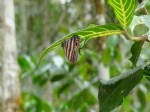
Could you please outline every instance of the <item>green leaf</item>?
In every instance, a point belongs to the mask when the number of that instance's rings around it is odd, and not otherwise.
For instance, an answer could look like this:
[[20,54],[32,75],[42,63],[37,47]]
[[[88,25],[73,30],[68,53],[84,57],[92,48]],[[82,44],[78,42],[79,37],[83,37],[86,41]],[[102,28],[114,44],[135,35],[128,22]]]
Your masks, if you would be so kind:
[[72,82],[71,81],[67,81],[69,82],[66,82],[62,84],[61,85],[58,90],[57,92],[59,96],[63,91],[64,91],[71,86]]
[[125,30],[126,28],[130,23],[133,17],[133,13],[135,9],[136,5],[136,0],[108,0],[108,2],[114,9],[114,11],[120,23],[124,28]]
[[60,39],[51,45],[47,48],[45,49],[41,55],[40,60],[49,52],[51,51],[56,47],[60,45],[61,45],[62,41],[70,38],[74,35],[77,35],[81,38],[85,38],[84,42],[87,42],[89,39],[94,38],[101,36],[105,36],[115,34],[124,34],[124,31],[122,27],[118,25],[114,24],[106,24],[108,25],[95,26],[97,25],[83,29],[70,34]]
[[52,82],[58,81],[62,79],[67,75],[61,74],[56,74],[58,75],[54,75],[51,79],[51,83]]
[[87,89],[80,90],[73,95],[68,103],[69,103],[70,108],[75,109],[81,107],[85,102],[86,100],[86,104],[89,104],[87,105],[92,106],[97,103],[97,98],[96,98],[94,94],[93,96],[91,89],[90,91],[91,88],[90,87]]
[[44,74],[33,75],[32,79],[34,84],[39,84],[37,85],[42,86],[46,84],[48,80],[48,75],[46,73],[42,73]]
[[146,77],[150,78],[150,65],[149,65],[145,67],[144,68],[144,73]]
[[118,49],[115,49],[114,54],[114,56],[119,63],[121,63],[122,59],[121,51],[120,53]]
[[150,80],[150,59],[148,59],[147,61],[146,59],[144,66],[143,64],[144,74],[148,80],[149,82]]
[[139,58],[142,48],[142,46],[144,42],[136,42],[132,45],[131,49],[132,57],[129,59],[132,63],[132,67],[135,67]]
[[146,94],[143,93],[145,92],[141,89],[144,88],[145,89],[143,84],[142,86],[138,88],[137,93],[137,95],[141,105],[140,110],[140,112],[142,112],[144,109],[146,105],[146,96],[145,98]]
[[139,66],[126,72],[114,78],[107,81],[100,81],[99,86],[99,96],[98,94],[100,105],[100,110],[98,111],[103,112],[109,112],[118,106],[123,102],[123,98],[125,98],[129,93],[139,82],[143,77],[143,71],[142,66]]
[[30,57],[27,55],[22,55],[18,57],[18,62],[21,67],[25,69],[33,69],[35,66],[36,65],[32,62],[31,57]]
[[51,112],[52,111],[52,107],[50,103],[47,101],[40,98],[34,94],[33,94],[29,92],[22,92],[22,95],[23,101],[22,105],[24,112],[34,112],[32,111],[37,112]]

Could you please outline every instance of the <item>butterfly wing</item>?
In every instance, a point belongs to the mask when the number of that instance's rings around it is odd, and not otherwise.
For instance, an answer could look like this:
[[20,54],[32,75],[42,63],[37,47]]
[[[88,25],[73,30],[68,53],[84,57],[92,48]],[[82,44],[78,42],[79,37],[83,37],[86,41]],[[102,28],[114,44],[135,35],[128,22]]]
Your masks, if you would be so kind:
[[66,55],[69,61],[74,64],[75,63],[77,62],[78,54],[78,52],[80,44],[80,38],[76,35],[74,35],[74,36],[69,39],[69,40],[62,42],[62,46],[64,49]]

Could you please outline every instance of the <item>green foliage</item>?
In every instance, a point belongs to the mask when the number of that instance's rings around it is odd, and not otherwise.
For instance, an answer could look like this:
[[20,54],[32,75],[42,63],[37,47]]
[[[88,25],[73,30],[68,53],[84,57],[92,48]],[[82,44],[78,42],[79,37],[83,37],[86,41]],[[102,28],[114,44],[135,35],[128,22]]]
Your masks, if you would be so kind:
[[106,48],[102,55],[102,61],[105,66],[108,66],[110,62],[110,57],[111,55],[110,54],[111,52],[109,48],[107,50]]
[[[30,65],[31,63],[33,64],[33,68],[28,67],[28,71],[27,71],[25,66],[21,66],[22,68],[21,78],[24,80],[27,78],[31,77],[33,85],[32,84],[32,89],[33,93],[25,91],[23,93],[23,101],[24,99],[23,105],[23,109],[27,112],[34,112],[34,110],[40,109],[40,110],[44,109],[46,101],[49,105],[49,108],[55,112],[63,112],[77,110],[81,112],[83,112],[89,110],[89,106],[91,106],[97,103],[98,103],[97,98],[97,94],[96,88],[98,88],[98,80],[95,80],[96,75],[97,73],[95,67],[91,66],[90,63],[82,63],[89,59],[88,55],[89,56],[91,57],[91,56],[95,55],[93,52],[88,50],[89,51],[85,51],[86,56],[83,53],[83,57],[79,60],[78,66],[74,66],[69,63],[65,63],[60,67],[59,67],[51,60],[49,60],[49,62],[42,60],[40,65],[39,65],[38,69],[35,69],[36,67],[37,58],[32,56],[32,57],[25,55],[19,57],[18,61],[20,64],[25,62],[25,64]],[[53,97],[54,100],[53,105],[49,104],[45,99],[38,97],[45,93],[44,92],[43,89],[49,82],[52,86],[50,90],[54,92]],[[60,96],[67,94],[68,94],[68,98],[66,95],[66,99],[65,99]],[[92,57],[92,60],[97,60],[97,57]],[[51,59],[52,59],[57,56],[51,56]],[[85,71],[81,70],[85,67],[86,67]],[[85,81],[87,80],[92,80],[89,82]],[[25,82],[24,81],[23,85],[27,83]],[[34,92],[35,90],[39,92]],[[32,101],[34,101],[33,105]],[[71,90],[69,89],[74,88]],[[31,104],[29,105],[26,104]]]
[[23,101],[23,107],[25,108],[26,112],[40,112],[44,111],[47,112],[51,112],[51,107],[50,103],[49,103],[44,100],[43,100],[31,93],[30,94],[28,93],[24,93],[26,92],[22,93],[24,103]]
[[114,9],[114,11],[121,25],[126,29],[129,25],[131,22],[133,17],[133,13],[136,6],[136,0],[108,0],[108,2]]
[[150,62],[148,62],[143,66],[145,69],[144,74],[148,77],[150,77],[150,66],[148,66],[150,63]]
[[[108,112],[114,109],[119,110],[118,106],[119,106],[123,103],[120,111],[133,111],[133,107],[136,111],[144,111],[145,108],[147,108],[147,104],[150,100],[149,93],[140,88],[136,92],[137,96],[131,93],[132,97],[127,95],[135,86],[139,87],[138,84],[145,76],[149,81],[150,77],[150,72],[149,61],[144,65],[145,58],[141,58],[140,55],[144,44],[146,43],[140,41],[140,37],[134,37],[136,34],[135,29],[136,25],[143,24],[149,28],[149,15],[137,17],[138,16],[133,16],[134,10],[136,7],[136,0],[109,0],[107,1],[112,7],[121,25],[114,24],[96,25],[92,24],[88,26],[89,23],[85,21],[86,25],[85,26],[83,24],[76,13],[73,13],[71,19],[68,15],[71,8],[73,10],[73,5],[77,4],[75,3],[70,6],[69,2],[65,4],[61,4],[63,8],[57,8],[61,5],[59,4],[56,5],[54,1],[48,4],[48,12],[52,15],[48,17],[49,24],[53,23],[47,27],[54,26],[47,29],[48,33],[48,39],[46,40],[43,35],[45,30],[42,26],[45,21],[43,17],[45,15],[45,11],[41,10],[42,14],[38,9],[43,9],[41,3],[44,3],[40,0],[38,1],[34,1],[33,4],[37,7],[30,7],[27,11],[27,19],[29,31],[26,36],[28,39],[28,48],[27,52],[32,53],[28,55],[19,55],[18,62],[21,68],[21,73],[20,75],[23,86],[27,84],[28,89],[22,89],[23,102],[22,106],[25,112],[38,112],[42,111],[49,112],[51,111],[56,112],[78,112],[93,111],[93,105],[97,104],[99,99],[99,108],[100,112]],[[62,41],[66,40],[72,37],[74,35],[78,35],[81,39],[80,47],[84,46],[82,50],[83,54],[79,58],[77,65],[71,65],[66,59],[64,54],[60,48],[55,51],[53,49],[61,45]],[[103,36],[110,36],[107,39],[107,46],[100,56],[99,56],[97,52],[87,49],[90,45],[89,40],[97,37],[101,37]],[[110,75],[114,78],[107,81],[99,80],[98,71],[97,73],[99,58],[102,64],[109,68]],[[48,43],[49,40],[54,40],[54,37],[59,37],[65,34],[65,36],[53,43],[43,51],[40,57],[39,57],[32,54],[37,48],[41,49],[41,44],[43,43],[42,49],[46,44],[42,42],[45,39]],[[139,41],[141,42],[136,42],[132,45],[131,50],[128,49],[131,44],[126,44],[123,40],[121,35],[118,39],[114,34],[123,35],[129,40]],[[137,104],[137,99],[133,97],[138,97],[138,101],[141,105],[135,108],[133,105],[134,99]],[[49,104],[49,99],[43,99],[44,93],[53,98]],[[21,23],[17,17],[17,30],[21,31],[23,28],[18,27]],[[132,64],[132,69],[126,60],[129,56],[128,55],[132,56],[130,60]],[[145,6],[147,2],[142,3],[136,11],[138,11]],[[123,57],[120,50],[129,51]],[[147,91],[150,87],[145,84],[146,80],[143,84]],[[81,28],[80,26],[84,27],[86,26],[87,28],[77,31],[74,30]],[[91,44],[95,49],[101,45]],[[143,35],[150,36],[149,31]],[[139,60],[140,57],[140,66],[136,67]],[[98,101],[97,98],[97,88],[99,90]],[[144,55],[148,57],[149,52],[146,52]],[[40,63],[37,68],[37,63],[40,59]],[[78,18],[74,21],[73,18]],[[128,31],[131,30],[131,35]],[[47,57],[43,58],[48,53]],[[59,20],[55,18],[60,18],[60,22]],[[53,24],[57,22],[58,20],[58,24]],[[51,93],[46,93],[46,91],[50,92]],[[69,26],[71,23],[71,29]],[[66,33],[70,33],[67,36]],[[32,85],[31,88],[28,85]],[[63,18],[66,16],[65,20]],[[76,32],[71,33],[72,31]],[[38,40],[37,42],[34,40]],[[36,47],[33,45],[37,45]],[[122,47],[123,49],[119,48]]]
[[85,38],[84,43],[88,41],[89,39],[101,36],[106,36],[114,34],[124,34],[124,31],[122,27],[118,25],[112,24],[108,24],[106,25],[96,26],[95,24],[93,27],[93,25],[85,29],[77,31],[66,36],[60,39],[56,42],[51,45],[46,49],[45,49],[41,55],[40,60],[49,52],[55,48],[55,47],[60,45],[61,44],[63,40],[71,38],[73,35],[77,35],[81,38]]
[[146,100],[144,92],[140,87],[137,92],[138,97],[142,105],[142,108],[141,106],[140,111],[143,111],[146,105]]
[[147,70],[143,69],[142,68],[144,67],[140,66],[138,67],[137,67],[126,72],[114,78],[107,81],[100,81],[99,90],[99,94],[100,108],[100,112],[108,112],[110,111],[121,104],[122,104],[123,100],[128,94],[139,82],[143,77],[144,74],[143,73]]
[[[133,65],[131,66],[136,68],[130,70],[118,76],[113,79],[109,80],[106,82],[101,81],[100,83],[99,90],[99,96],[100,108],[100,112],[108,112],[112,110],[116,107],[122,104],[123,100],[129,93],[139,82],[143,77],[143,73],[147,70],[142,69],[142,66],[137,67],[135,67],[137,62],[139,58],[142,48],[142,46],[144,42],[135,42],[132,47],[131,50],[132,56],[130,59]],[[130,28],[133,35],[133,30],[136,25],[139,22],[135,20],[131,23],[133,17],[133,13],[136,6],[136,1],[134,0],[129,1],[127,0],[126,1],[122,0],[112,1],[114,0],[108,0],[108,3],[113,7],[115,14],[123,28],[115,24],[108,24],[99,26],[93,25],[91,25],[87,28],[72,33],[62,38],[44,50],[40,58],[40,60],[42,59],[44,55],[45,55],[52,50],[57,46],[59,46],[64,39],[68,39],[72,37],[73,35],[77,35],[81,38],[84,38],[84,40],[85,41],[81,42],[81,45],[89,40],[89,39],[102,36],[106,36],[114,34],[123,34],[125,35],[127,39],[135,40],[139,40],[134,37],[132,38],[126,31],[127,27],[131,24]],[[110,62],[111,51],[112,50],[108,48],[103,52],[102,57],[102,61],[105,66],[108,66]],[[60,93],[64,90],[70,86],[70,82],[67,82],[63,85],[62,85],[58,91],[58,93]],[[117,53],[115,53],[116,56],[119,62],[120,61],[121,63],[121,55]],[[146,34],[149,35],[149,33]]]
[[129,60],[132,62],[132,67],[136,67],[137,62],[142,49],[142,47],[144,43],[145,42],[135,42],[132,46],[131,50],[132,56]]
[[65,76],[64,74],[58,74],[56,75],[51,78],[51,82],[53,82],[61,80],[66,77]]

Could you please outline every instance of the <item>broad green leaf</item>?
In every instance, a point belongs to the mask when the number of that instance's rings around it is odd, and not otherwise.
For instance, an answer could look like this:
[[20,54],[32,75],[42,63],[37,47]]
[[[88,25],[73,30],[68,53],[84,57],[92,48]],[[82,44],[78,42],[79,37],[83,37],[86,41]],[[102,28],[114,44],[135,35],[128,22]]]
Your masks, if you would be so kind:
[[125,30],[126,28],[130,23],[133,17],[133,13],[135,9],[136,5],[136,0],[108,0],[108,2],[114,9],[114,11],[120,23],[124,28]]
[[143,24],[149,28],[149,31],[145,34],[142,35],[147,35],[149,40],[150,40],[150,15],[143,15],[141,16],[134,16],[134,17],[129,27],[130,28],[132,33],[133,33],[133,31],[136,25]]
[[99,99],[100,107],[99,111],[102,112],[109,112],[118,106],[123,102],[123,100],[129,93],[140,81],[143,77],[144,68],[143,70],[142,67],[143,66],[139,66],[126,72],[114,78],[107,81],[100,81],[99,86],[99,96],[98,94]]
[[143,9],[149,0],[143,0],[142,3],[141,2],[135,10],[135,12],[141,9],[142,7]]
[[21,67],[27,69],[34,69],[35,68],[35,64],[32,62],[31,57],[30,57],[27,55],[23,55],[18,57],[18,62]]
[[85,39],[84,42],[87,42],[89,39],[98,37],[103,36],[105,36],[115,34],[123,34],[125,33],[122,27],[118,25],[114,24],[109,24],[105,25],[97,26],[95,25],[94,27],[94,25],[90,27],[74,32],[60,39],[54,43],[44,50],[42,54],[41,55],[40,60],[44,57],[42,56],[46,56],[45,55],[56,47],[60,45],[61,45],[62,41],[63,41],[70,38],[74,35],[78,35],[80,38],[84,38]]
[[131,49],[132,57],[129,59],[132,63],[132,67],[135,67],[139,58],[142,48],[142,46],[144,42],[136,42],[132,45]]

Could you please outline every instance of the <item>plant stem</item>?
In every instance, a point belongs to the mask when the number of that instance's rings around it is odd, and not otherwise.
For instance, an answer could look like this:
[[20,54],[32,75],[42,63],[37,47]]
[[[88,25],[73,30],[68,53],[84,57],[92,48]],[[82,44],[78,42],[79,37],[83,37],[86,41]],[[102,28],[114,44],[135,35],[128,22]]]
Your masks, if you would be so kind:
[[131,40],[136,41],[144,41],[142,42],[146,41],[150,42],[150,39],[149,41],[147,36],[143,36],[141,37],[132,37]]

